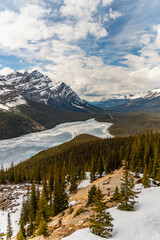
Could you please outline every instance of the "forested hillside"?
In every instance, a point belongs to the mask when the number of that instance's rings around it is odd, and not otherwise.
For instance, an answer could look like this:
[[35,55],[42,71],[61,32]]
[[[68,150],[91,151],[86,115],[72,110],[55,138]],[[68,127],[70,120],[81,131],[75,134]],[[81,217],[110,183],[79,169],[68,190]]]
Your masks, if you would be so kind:
[[[44,177],[48,179],[48,173],[51,166],[56,172],[58,168],[61,172],[62,167],[65,166],[66,175],[68,174],[72,175],[73,173],[79,177],[84,174],[85,171],[91,171],[96,172],[97,170],[101,176],[104,171],[109,172],[120,167],[121,166],[121,162],[124,158],[126,146],[130,146],[132,142],[132,137],[130,138],[101,139],[91,136],[85,135],[81,135],[68,142],[56,147],[43,151],[26,161],[21,163],[16,166],[11,168],[5,172],[5,178],[12,182],[23,182],[28,181],[32,182],[34,180],[40,182]],[[1,176],[3,175],[1,170]]]
[[55,174],[64,167],[65,169],[65,175],[74,175],[78,179],[84,177],[84,172],[90,171],[94,177],[96,172],[101,176],[104,171],[107,173],[119,168],[124,160],[128,162],[131,170],[137,172],[143,172],[146,165],[149,172],[149,176],[155,179],[160,179],[160,165],[159,156],[160,134],[155,134],[149,131],[145,134],[139,134],[135,136],[117,138],[107,139],[101,139],[91,136],[85,135],[81,135],[70,141],[59,146],[43,151],[26,161],[21,163],[14,167],[13,166],[5,172],[2,168],[0,175],[1,183],[7,179],[11,182],[33,182],[34,179],[38,183],[44,178],[48,178],[49,169],[52,168]]
[[160,132],[160,114],[153,114],[145,112],[125,113],[121,113],[111,112],[109,113],[104,115],[100,115],[96,117],[96,120],[99,121],[106,121],[111,122],[114,124],[109,128],[109,132],[113,135],[117,137],[122,136],[127,136],[134,135],[141,132],[141,133],[145,133],[149,130],[151,130],[154,132]]

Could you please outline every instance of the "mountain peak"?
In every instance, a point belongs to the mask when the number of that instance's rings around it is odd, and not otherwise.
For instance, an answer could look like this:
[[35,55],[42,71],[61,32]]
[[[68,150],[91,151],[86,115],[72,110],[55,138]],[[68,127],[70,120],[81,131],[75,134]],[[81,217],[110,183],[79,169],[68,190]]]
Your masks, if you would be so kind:
[[83,100],[72,90],[70,86],[67,85],[63,82],[58,82],[56,83],[47,76],[43,74],[37,70],[35,70],[30,73],[26,72],[22,73],[18,72],[15,72],[3,77],[0,83],[0,104],[4,106],[14,106],[26,103],[26,100],[29,100],[42,103],[48,105],[57,107],[63,109],[72,111],[91,112],[99,110],[88,104]]

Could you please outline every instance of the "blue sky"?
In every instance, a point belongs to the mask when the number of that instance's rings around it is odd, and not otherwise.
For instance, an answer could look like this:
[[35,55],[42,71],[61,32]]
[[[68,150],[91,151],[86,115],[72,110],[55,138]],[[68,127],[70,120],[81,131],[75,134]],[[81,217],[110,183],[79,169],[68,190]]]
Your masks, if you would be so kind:
[[159,80],[160,76],[160,6],[159,0],[86,0],[19,0],[1,0],[0,5],[0,74],[8,74],[14,70],[23,71],[31,71],[36,69],[50,76],[54,82],[63,81],[68,84],[83,98],[90,100],[98,99],[109,96],[116,93],[122,93],[122,94],[152,89],[160,86]]

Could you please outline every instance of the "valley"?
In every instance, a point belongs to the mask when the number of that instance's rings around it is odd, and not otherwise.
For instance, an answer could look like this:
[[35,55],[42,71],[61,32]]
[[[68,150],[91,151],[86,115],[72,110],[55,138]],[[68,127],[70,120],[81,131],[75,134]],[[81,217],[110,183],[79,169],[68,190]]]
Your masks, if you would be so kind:
[[126,136],[135,135],[138,133],[147,133],[145,132],[152,130],[155,134],[156,132],[159,133],[160,131],[160,113],[154,113],[140,112],[124,113],[110,112],[110,113],[112,117],[109,121],[110,115],[104,115],[98,116],[97,115],[96,120],[100,122],[107,121],[111,122],[112,124],[108,129],[111,135],[115,135],[113,136],[118,137]]
[[160,83],[160,0],[122,0],[118,1],[114,0],[1,0],[0,5],[0,155],[0,240],[151,240],[160,240]]
[[[54,131],[58,136],[63,137],[64,128],[71,136],[75,138],[63,144],[41,152],[32,157],[26,161],[22,162],[15,166],[13,166],[6,171],[0,171],[0,181],[7,181],[7,185],[1,185],[2,189],[1,195],[2,199],[6,196],[8,204],[4,209],[2,204],[0,214],[3,218],[4,222],[0,224],[1,231],[6,233],[7,217],[7,212],[11,212],[11,221],[14,228],[13,237],[19,230],[19,219],[23,196],[27,196],[27,185],[33,186],[34,182],[39,186],[41,190],[44,189],[44,178],[50,179],[50,169],[53,169],[54,173],[52,176],[54,180],[54,190],[53,194],[55,194],[55,187],[58,183],[56,179],[58,178],[61,183],[63,176],[63,171],[68,172],[66,179],[66,192],[69,198],[69,204],[64,210],[50,216],[50,220],[47,223],[48,239],[60,240],[66,237],[66,239],[81,239],[84,231],[87,239],[94,239],[95,235],[91,234],[88,229],[89,223],[88,217],[93,214],[92,207],[87,205],[88,197],[88,192],[93,185],[100,187],[111,213],[115,217],[114,224],[113,239],[118,240],[124,237],[131,239],[132,231],[132,227],[129,233],[130,226],[124,231],[125,226],[121,223],[120,219],[124,218],[124,225],[127,217],[134,213],[124,213],[116,209],[117,201],[112,199],[116,187],[120,188],[121,184],[121,180],[124,174],[123,163],[126,156],[130,163],[130,168],[133,172],[137,171],[137,166],[139,166],[138,172],[143,172],[145,162],[148,163],[150,175],[159,180],[159,173],[154,166],[158,164],[156,156],[156,149],[153,143],[157,144],[160,135],[152,134],[151,132],[130,137],[112,138],[106,133],[106,129],[110,124],[96,122],[92,119],[85,122],[79,122],[63,124],[58,126],[52,130],[48,130],[38,133],[31,134],[31,138],[27,142],[34,140],[38,142],[40,137],[36,137],[36,134],[44,134],[50,131],[51,137]],[[151,183],[151,188],[146,191],[143,188],[141,183],[143,174],[139,174],[138,178],[134,178],[136,192],[142,191],[142,197],[135,206],[135,219],[140,210],[144,211],[151,200],[146,203],[143,194],[149,194],[151,190],[154,196],[158,196],[156,185]],[[76,175],[76,190],[70,193],[70,188],[72,184],[72,178]],[[154,215],[152,219],[154,228],[155,235],[160,236],[154,223],[157,221],[158,216]],[[17,144],[14,138],[6,141],[13,141],[10,145]],[[41,239],[46,239],[42,236],[36,236],[34,240]],[[29,134],[19,138],[21,143],[23,138],[29,137]],[[150,208],[149,215],[153,212],[155,208]],[[137,226],[137,222],[133,220],[133,226]],[[17,150],[11,155],[16,157]],[[151,155],[155,164],[151,164],[152,160],[150,157]],[[149,146],[151,152],[146,153]],[[87,135],[86,133],[91,133],[95,136]],[[82,131],[86,134],[79,135]],[[144,240],[144,235],[143,234],[141,239]],[[45,139],[49,139],[48,134]],[[139,160],[144,158],[144,162]],[[70,177],[70,181],[67,181],[68,177]],[[13,196],[10,201],[9,196]],[[61,221],[62,226],[58,223]],[[46,142],[42,139],[42,143]],[[25,154],[28,151],[24,150]],[[137,146],[135,151],[135,145]]]
[[0,162],[5,168],[10,166],[12,162],[16,165],[20,162],[24,161],[43,150],[59,145],[68,141],[74,138],[78,135],[83,134],[90,134],[97,137],[103,138],[112,137],[106,130],[111,126],[111,123],[100,123],[92,119],[90,120],[78,122],[68,123],[61,124],[52,129],[39,132],[35,133],[31,133],[18,138],[14,138],[6,140],[0,140],[0,149],[1,155]]

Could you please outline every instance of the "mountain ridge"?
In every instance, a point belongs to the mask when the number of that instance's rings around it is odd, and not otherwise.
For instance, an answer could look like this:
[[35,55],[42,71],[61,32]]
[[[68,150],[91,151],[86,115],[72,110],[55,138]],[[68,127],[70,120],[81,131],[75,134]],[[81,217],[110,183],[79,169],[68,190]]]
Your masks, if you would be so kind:
[[6,76],[0,76],[0,108],[4,110],[8,110],[12,107],[16,107],[17,105],[26,104],[26,100],[29,100],[47,105],[52,106],[66,110],[72,111],[83,112],[101,112],[103,111],[89,104],[84,100],[83,100],[72,90],[70,86],[67,85],[63,82],[55,82],[51,80],[48,76],[44,75],[36,70],[30,73],[26,72],[22,73],[18,72],[14,72]]
[[144,92],[141,92],[133,94],[122,95],[122,94],[115,95],[111,98],[106,99],[104,98],[99,101],[95,102],[90,102],[90,104],[92,104],[97,107],[107,110],[109,109],[113,111],[120,112],[135,112],[139,111],[154,112],[160,112],[160,88],[158,88]]

